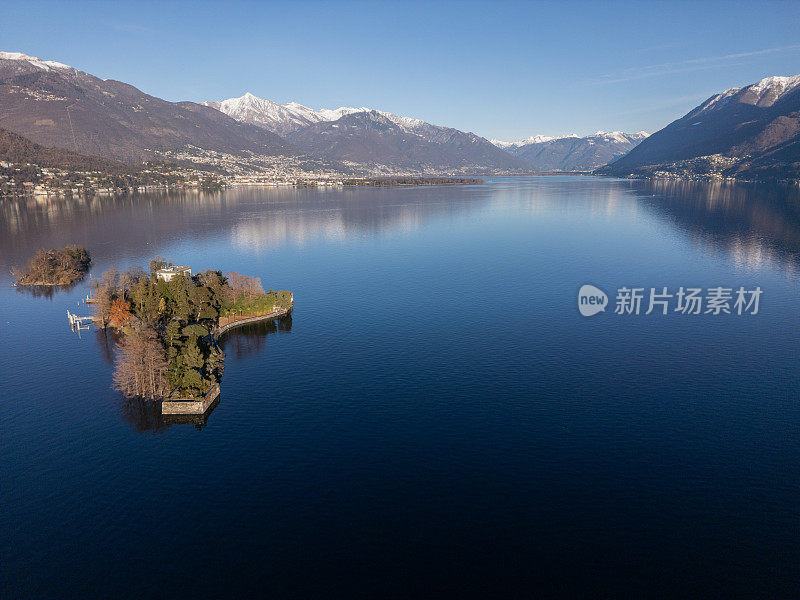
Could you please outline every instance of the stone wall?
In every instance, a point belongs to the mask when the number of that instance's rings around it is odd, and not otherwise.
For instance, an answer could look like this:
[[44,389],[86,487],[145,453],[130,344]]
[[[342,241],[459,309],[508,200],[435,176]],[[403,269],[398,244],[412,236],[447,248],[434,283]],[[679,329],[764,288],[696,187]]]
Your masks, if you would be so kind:
[[284,309],[282,308],[277,310],[259,315],[253,315],[234,317],[221,317],[219,320],[219,326],[213,333],[215,339],[227,331],[237,326],[259,322],[265,320],[279,318],[291,312],[292,308]]
[[215,384],[204,397],[194,398],[183,398],[171,400],[164,400],[162,403],[162,414],[203,414],[220,395],[220,388],[219,384]]

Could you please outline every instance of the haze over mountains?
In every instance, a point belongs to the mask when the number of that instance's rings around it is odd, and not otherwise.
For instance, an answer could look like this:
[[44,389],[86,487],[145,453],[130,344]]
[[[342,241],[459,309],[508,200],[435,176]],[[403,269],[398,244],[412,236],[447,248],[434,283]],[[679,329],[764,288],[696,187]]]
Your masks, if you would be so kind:
[[646,139],[627,154],[598,172],[621,176],[651,175],[658,172],[689,176],[713,173],[744,178],[800,178],[800,74],[792,77],[769,77],[743,88],[732,88],[711,97],[696,108]]
[[[536,136],[517,142],[489,141],[475,134],[376,109],[347,107],[316,110],[295,102],[280,104],[248,93],[240,97],[202,103],[165,101],[118,81],[102,79],[55,61],[44,60],[16,52],[0,52],[0,127],[41,146],[28,146],[20,139],[5,135],[20,151],[17,156],[43,155],[80,163],[86,155],[134,164],[153,159],[172,159],[180,153],[191,154],[192,163],[220,169],[220,157],[234,156],[237,169],[259,164],[262,172],[270,168],[269,158],[292,164],[296,173],[323,165],[335,172],[375,174],[478,175],[586,171],[622,176],[645,176],[663,172],[675,176],[717,175],[756,178],[800,178],[800,77],[768,77],[755,84],[722,92],[650,137],[645,133],[602,132],[582,137],[575,134],[558,137]],[[43,149],[66,149],[77,155],[60,155]]]
[[628,152],[649,135],[643,131],[631,134],[620,132],[609,132],[599,131],[592,135],[581,137],[575,134],[559,137],[552,137],[539,135],[517,142],[507,142],[492,140],[494,144],[527,163],[533,169],[538,172],[561,171],[589,171],[606,164]]

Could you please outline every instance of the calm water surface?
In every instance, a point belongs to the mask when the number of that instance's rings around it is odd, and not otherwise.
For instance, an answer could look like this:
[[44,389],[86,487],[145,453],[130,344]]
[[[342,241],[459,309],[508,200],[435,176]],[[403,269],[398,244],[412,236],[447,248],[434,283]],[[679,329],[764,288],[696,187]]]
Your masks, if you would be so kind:
[[[216,195],[0,203],[0,545],[0,596],[10,598],[273,597],[284,598],[484,596],[493,597],[800,597],[800,194],[796,188],[631,182],[585,178],[500,179],[472,187],[330,190],[239,189]],[[121,399],[111,388],[114,343],[99,332],[71,333],[65,315],[88,291],[87,283],[45,296],[11,288],[10,266],[24,263],[34,250],[69,243],[86,244],[94,254],[93,276],[113,265],[123,268],[163,255],[197,270],[211,267],[261,276],[266,288],[295,290],[296,308],[291,322],[242,330],[225,340],[226,365],[221,402],[204,423],[164,423],[156,406]],[[575,294],[587,282],[614,294],[618,287],[761,287],[764,291],[757,316],[579,316]]]

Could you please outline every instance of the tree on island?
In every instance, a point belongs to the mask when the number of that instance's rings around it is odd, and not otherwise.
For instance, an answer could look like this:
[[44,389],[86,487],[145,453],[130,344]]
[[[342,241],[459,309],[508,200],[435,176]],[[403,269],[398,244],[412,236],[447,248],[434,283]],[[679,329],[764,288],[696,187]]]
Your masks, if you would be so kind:
[[14,271],[18,285],[69,285],[83,278],[88,271],[91,263],[91,257],[86,248],[74,245],[70,245],[61,249],[39,250],[30,260],[24,269]]
[[111,303],[109,311],[109,324],[118,328],[124,326],[132,316],[130,308],[130,302],[121,297],[116,297]]
[[120,344],[113,377],[115,389],[119,390],[125,397],[139,397],[147,399],[154,399],[161,398],[168,394],[170,389],[169,382],[167,375],[168,366],[164,353],[164,349],[158,336],[154,330],[145,327],[137,326],[124,336]]
[[243,298],[253,298],[259,296],[264,295],[264,290],[260,278],[254,278],[234,272],[228,272],[225,275],[234,303]]
[[222,377],[224,357],[211,332],[220,325],[221,316],[231,319],[234,314],[243,317],[269,314],[277,305],[289,310],[292,305],[292,293],[287,291],[265,293],[259,279],[235,273],[224,275],[220,271],[208,270],[193,276],[176,275],[168,282],[157,276],[157,271],[170,263],[156,257],[151,263],[149,272],[137,267],[121,272],[112,267],[92,283],[96,324],[101,327],[112,327],[123,335],[114,386],[126,396],[141,396],[145,398],[162,398],[172,395],[181,397],[202,395]]

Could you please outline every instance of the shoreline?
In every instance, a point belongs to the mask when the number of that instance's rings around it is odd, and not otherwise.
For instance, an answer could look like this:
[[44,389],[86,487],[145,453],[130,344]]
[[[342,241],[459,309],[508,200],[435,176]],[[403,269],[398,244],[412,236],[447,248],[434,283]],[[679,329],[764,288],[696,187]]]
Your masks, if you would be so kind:
[[266,320],[273,320],[290,314],[293,310],[293,305],[288,308],[284,308],[261,315],[256,315],[234,320],[234,321],[221,326],[218,325],[211,333],[212,338],[216,344],[224,334],[238,327]]
[[686,177],[642,175],[640,176],[620,176],[608,174],[592,173],[590,175],[595,177],[621,180],[636,181],[669,181],[684,182],[707,183],[728,183],[733,184],[737,183],[777,185],[800,185],[800,179],[773,179],[769,180],[761,179],[749,179],[730,177],[713,177],[715,176],[702,177],[692,176]]
[[85,278],[83,277],[67,283],[43,283],[39,282],[35,283],[21,283],[17,281],[12,283],[12,287],[64,287],[71,286],[81,281]]
[[[162,416],[166,415],[177,416],[201,416],[205,415],[218,404],[221,393],[221,384],[218,380],[203,396],[191,397],[166,397],[162,399],[160,407]],[[277,319],[292,313],[293,305],[288,308],[283,308],[261,315],[250,316],[235,320],[222,326],[218,326],[210,334],[212,341],[216,346],[219,342],[220,338],[230,331],[239,327],[264,321]]]

